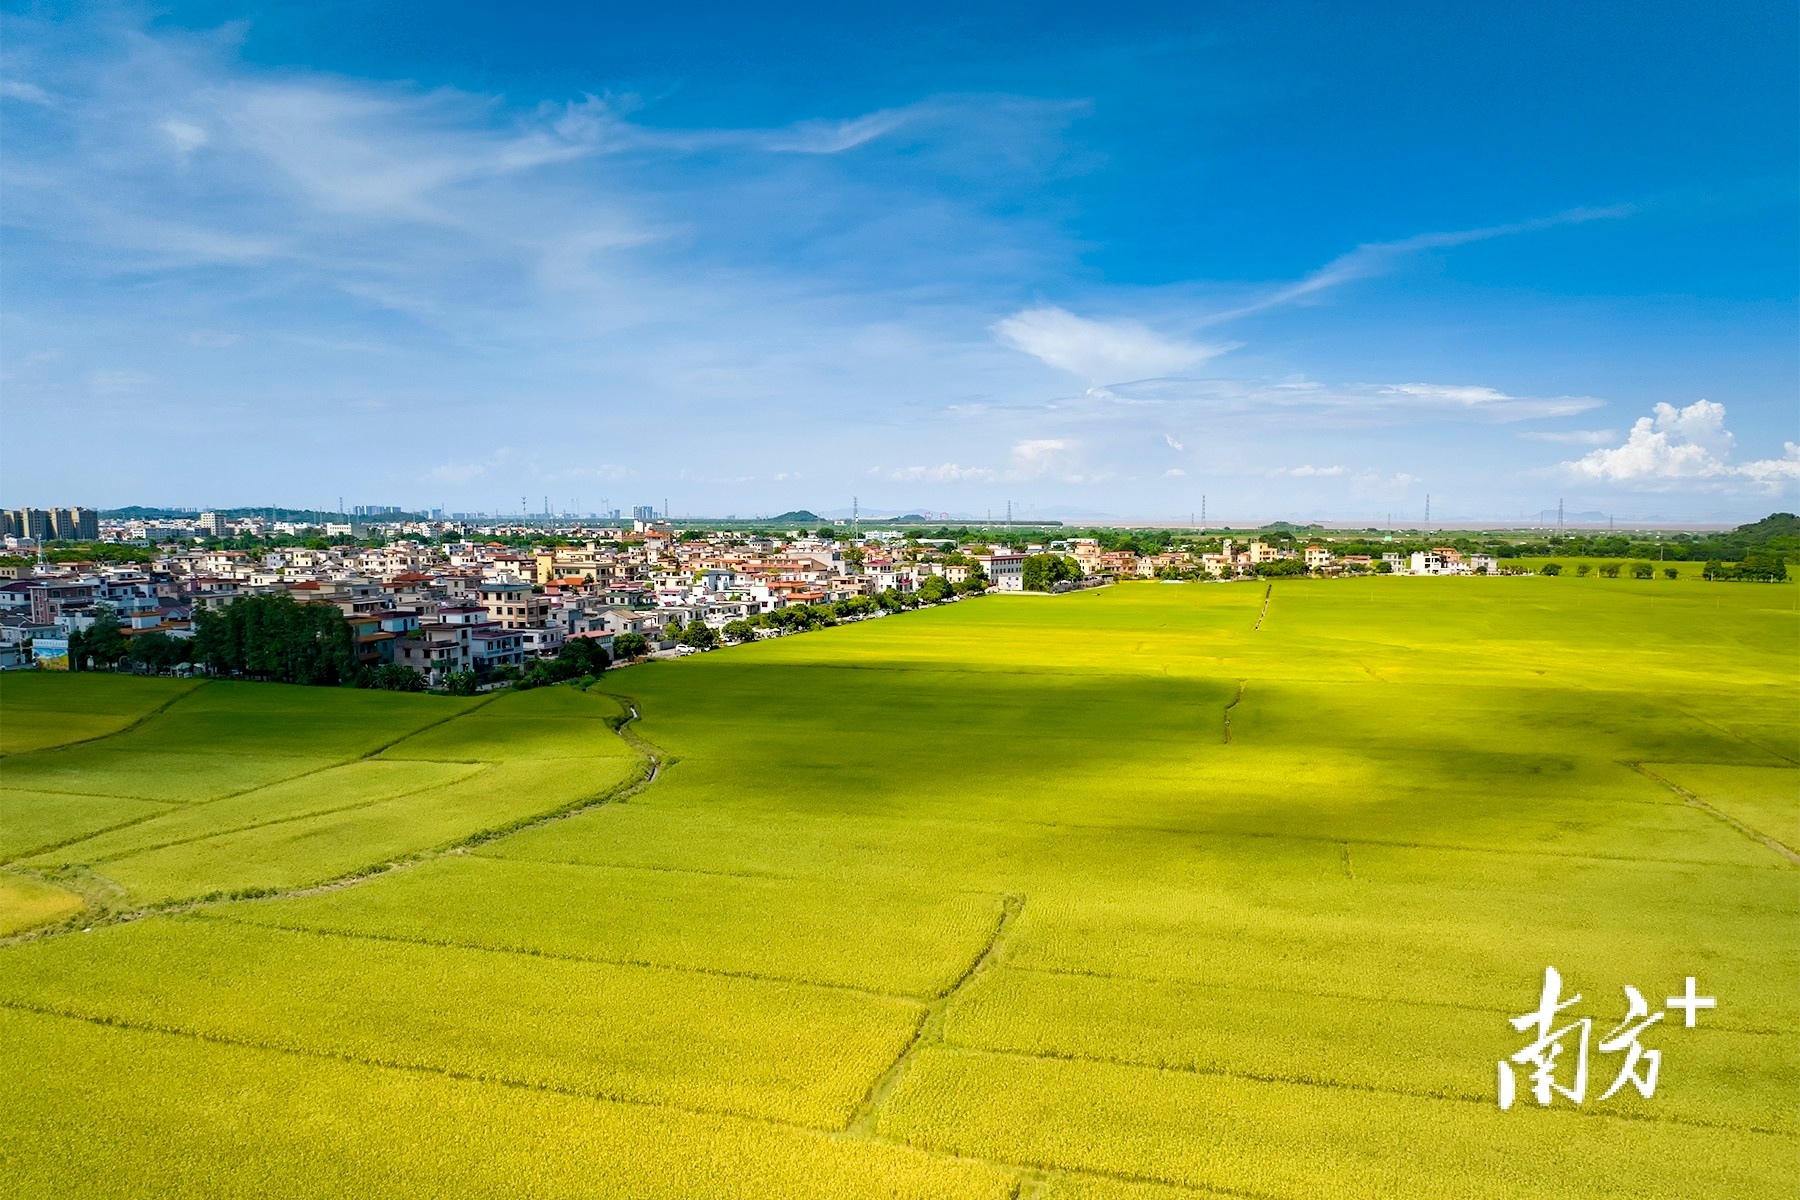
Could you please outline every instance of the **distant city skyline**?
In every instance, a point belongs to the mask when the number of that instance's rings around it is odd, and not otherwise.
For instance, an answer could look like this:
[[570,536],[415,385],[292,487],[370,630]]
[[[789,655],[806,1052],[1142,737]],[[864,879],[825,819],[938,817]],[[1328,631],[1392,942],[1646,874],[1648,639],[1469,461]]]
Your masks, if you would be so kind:
[[717,515],[863,509],[1179,520],[1207,505],[1211,519],[1408,521],[1508,521],[1565,507],[1637,522],[1743,522],[1800,504],[1799,87],[1794,6],[1493,5],[1033,6],[702,7],[664,15],[623,7],[370,4],[355,8],[247,4],[47,5],[1,14],[0,103],[9,160],[0,181],[0,380],[10,434],[0,442],[0,505],[342,506],[501,513],[541,505]]

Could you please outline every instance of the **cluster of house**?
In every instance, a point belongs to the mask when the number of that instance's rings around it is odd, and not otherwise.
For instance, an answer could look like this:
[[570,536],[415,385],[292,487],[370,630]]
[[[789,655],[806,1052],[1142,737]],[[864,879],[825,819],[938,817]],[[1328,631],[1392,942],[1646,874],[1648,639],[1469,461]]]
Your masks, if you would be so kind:
[[1406,554],[1391,552],[1380,555],[1341,555],[1314,543],[1296,551],[1255,539],[1240,547],[1227,537],[1218,552],[1190,556],[1184,551],[1146,555],[1103,551],[1095,539],[1070,539],[1066,546],[1085,574],[1150,577],[1192,570],[1197,557],[1200,570],[1218,579],[1253,574],[1258,566],[1286,560],[1299,561],[1309,573],[1325,575],[1381,571],[1419,575],[1498,574],[1498,561],[1488,554],[1466,554],[1449,546]]
[[995,547],[977,547],[975,553],[922,558],[886,548],[878,539],[864,546],[818,537],[779,538],[721,534],[683,540],[663,521],[639,521],[630,529],[594,529],[579,543],[524,550],[480,540],[443,543],[402,536],[379,548],[171,549],[144,568],[74,563],[0,567],[0,666],[66,666],[70,633],[89,628],[104,609],[114,614],[126,639],[152,632],[191,637],[197,612],[247,596],[286,593],[301,601],[335,605],[346,615],[362,663],[412,666],[435,684],[452,672],[487,673],[557,654],[569,638],[596,638],[609,652],[618,634],[639,633],[655,650],[674,651],[671,628],[701,621],[714,629],[790,606],[824,604],[888,591],[914,592],[933,574],[955,585],[979,568],[998,590],[1022,590],[1024,555]]
[[[127,639],[152,632],[191,637],[196,612],[247,596],[284,592],[301,601],[335,605],[344,612],[363,663],[411,666],[435,684],[452,672],[487,673],[558,653],[570,638],[596,638],[607,650],[621,633],[641,634],[654,649],[673,652],[671,626],[702,622],[715,629],[791,606],[826,604],[889,592],[914,593],[934,574],[955,586],[980,570],[992,591],[1022,592],[1028,555],[1048,551],[1069,555],[1089,580],[1163,575],[1200,569],[1219,578],[1250,573],[1263,563],[1298,557],[1316,574],[1379,569],[1368,556],[1337,557],[1319,545],[1291,551],[1260,541],[1207,554],[1108,552],[1094,539],[1075,538],[1017,551],[1000,546],[902,542],[893,534],[858,539],[676,531],[666,522],[640,518],[628,528],[588,529],[570,543],[523,549],[490,540],[434,540],[428,528],[397,527],[380,548],[168,549],[147,567],[41,563],[0,568],[0,666],[65,666],[70,633],[90,627],[104,608],[116,617]],[[1393,572],[1430,575],[1493,572],[1494,560],[1444,548],[1383,558]]]

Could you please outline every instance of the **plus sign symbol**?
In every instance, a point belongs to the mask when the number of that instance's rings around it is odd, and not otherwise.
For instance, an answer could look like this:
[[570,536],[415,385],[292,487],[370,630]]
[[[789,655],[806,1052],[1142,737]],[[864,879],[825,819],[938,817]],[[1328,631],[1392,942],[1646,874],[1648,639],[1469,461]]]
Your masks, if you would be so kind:
[[1684,996],[1668,997],[1666,1005],[1667,1009],[1683,1010],[1685,1018],[1685,1027],[1692,1028],[1696,1026],[1696,1015],[1698,1010],[1716,1008],[1718,1000],[1714,997],[1696,995],[1696,977],[1686,977]]

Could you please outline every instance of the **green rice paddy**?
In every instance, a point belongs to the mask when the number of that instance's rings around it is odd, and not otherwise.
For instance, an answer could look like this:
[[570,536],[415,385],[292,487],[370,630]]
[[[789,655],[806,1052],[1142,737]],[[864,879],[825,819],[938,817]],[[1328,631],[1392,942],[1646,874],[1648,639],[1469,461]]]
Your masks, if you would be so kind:
[[[1562,576],[1123,586],[1057,597],[997,597],[610,673],[591,691],[563,687],[470,700],[267,685],[31,674],[0,680],[0,1193],[25,1196],[913,1196],[1165,1200],[1186,1196],[1776,1196],[1792,1190],[1800,1124],[1800,587]],[[1659,1011],[1690,975],[1719,1003],[1689,1030],[1674,1011],[1641,1038],[1663,1055],[1654,1095],[1606,1091],[1623,1057],[1594,1051],[1585,1103],[1496,1105],[1496,1064],[1528,1041],[1507,1019],[1532,1010],[1551,964],[1601,1040],[1624,1016],[1627,984]]]

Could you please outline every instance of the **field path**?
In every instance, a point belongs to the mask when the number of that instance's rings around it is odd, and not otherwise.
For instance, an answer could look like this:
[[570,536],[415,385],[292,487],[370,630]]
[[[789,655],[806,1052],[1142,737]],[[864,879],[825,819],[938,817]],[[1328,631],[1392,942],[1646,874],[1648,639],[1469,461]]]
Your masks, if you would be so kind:
[[1272,598],[1272,583],[1267,586],[1264,600],[1253,628],[1253,632],[1259,630],[1267,614]]
[[1240,680],[1237,691],[1232,700],[1225,705],[1223,716],[1223,744],[1231,744],[1232,740],[1231,715],[1233,709],[1243,700],[1247,686],[1247,680]]
[[117,729],[87,737],[7,754],[0,752],[0,758],[12,757],[17,755],[38,753],[44,750],[60,750],[113,738],[134,731],[156,717],[161,715],[174,705],[194,695],[205,688],[212,680],[198,680],[192,686],[176,694]]
[[1002,899],[1002,909],[992,934],[987,943],[960,977],[927,1004],[915,1035],[895,1061],[876,1081],[846,1127],[847,1134],[863,1137],[876,1137],[878,1123],[884,1103],[898,1085],[923,1047],[941,1043],[945,1013],[951,1002],[980,975],[990,969],[1001,952],[1007,935],[1024,905],[1025,897],[1008,893]]
[[1668,789],[1678,796],[1687,804],[1704,812],[1735,829],[1749,838],[1762,844],[1795,865],[1800,867],[1800,852],[1771,836],[1758,831],[1708,803],[1698,795],[1662,776],[1643,763],[1632,762],[1625,765]]
[[[221,899],[276,900],[334,892],[450,855],[463,853],[472,847],[534,827],[555,822],[604,804],[622,802],[655,782],[666,759],[660,749],[627,727],[640,716],[636,704],[625,697],[607,693],[626,707],[626,716],[604,723],[642,757],[639,770],[624,781],[547,812],[476,831],[449,844],[372,864],[317,883],[226,897],[218,896],[139,905],[129,909],[88,913],[79,921],[43,926],[0,939],[0,946],[52,937],[95,926],[122,924],[153,916],[187,912],[217,903]],[[75,889],[91,902],[118,897],[105,877],[53,878],[36,871],[21,872],[61,887]],[[393,739],[346,762],[366,761],[418,734],[478,711],[505,693],[500,693]],[[385,798],[237,827],[226,832],[290,823],[386,803],[394,797]],[[335,763],[290,778],[304,778],[344,764]],[[161,706],[158,711],[194,694],[195,688]],[[210,832],[181,842],[201,840],[217,834]]]

